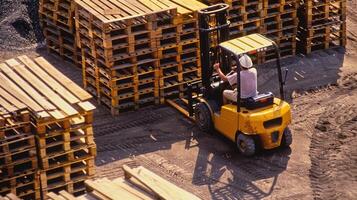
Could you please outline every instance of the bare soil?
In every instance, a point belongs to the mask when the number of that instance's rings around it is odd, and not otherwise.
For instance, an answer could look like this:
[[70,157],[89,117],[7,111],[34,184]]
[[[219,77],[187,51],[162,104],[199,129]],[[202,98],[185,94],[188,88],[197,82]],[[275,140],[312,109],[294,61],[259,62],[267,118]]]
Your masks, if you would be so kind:
[[[286,95],[292,107],[293,121],[290,127],[293,133],[293,143],[289,149],[281,148],[269,151],[264,151],[251,158],[241,156],[233,143],[218,134],[206,134],[199,131],[194,123],[184,118],[175,110],[165,105],[147,107],[135,112],[124,113],[117,117],[112,117],[106,108],[99,105],[95,113],[94,127],[98,153],[96,161],[97,169],[96,177],[115,178],[122,175],[121,164],[132,166],[142,165],[189,191],[204,199],[356,199],[357,194],[357,70],[357,0],[349,0],[348,5],[348,47],[315,52],[308,56],[298,56],[283,60],[283,66],[290,70],[286,90]],[[68,63],[50,55],[43,48],[35,49],[36,43],[28,42],[20,52],[18,49],[12,50],[13,39],[5,37],[9,44],[0,48],[0,61],[25,53],[31,56],[44,56],[60,70],[77,83],[81,85],[81,70]],[[259,69],[259,91],[276,91],[276,76],[271,63]],[[0,33],[3,31],[4,18],[12,17],[0,13]],[[27,18],[26,12],[23,12],[20,17]],[[0,45],[4,37],[0,34]],[[0,0],[0,11],[3,8]]]

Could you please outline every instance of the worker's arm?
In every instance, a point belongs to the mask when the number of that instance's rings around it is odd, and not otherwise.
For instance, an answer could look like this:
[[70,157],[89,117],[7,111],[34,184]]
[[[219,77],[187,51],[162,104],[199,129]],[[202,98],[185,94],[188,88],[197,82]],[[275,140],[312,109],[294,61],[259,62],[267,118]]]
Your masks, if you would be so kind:
[[214,66],[215,69],[222,81],[223,80],[225,82],[229,81],[228,80],[226,76],[227,75],[224,75],[219,66],[219,63],[215,63]]

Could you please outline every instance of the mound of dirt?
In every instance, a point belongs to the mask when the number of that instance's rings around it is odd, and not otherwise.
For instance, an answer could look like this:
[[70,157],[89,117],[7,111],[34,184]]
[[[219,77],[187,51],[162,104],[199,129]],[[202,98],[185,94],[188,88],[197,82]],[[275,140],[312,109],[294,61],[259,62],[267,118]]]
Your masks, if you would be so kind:
[[0,49],[7,50],[23,50],[28,48],[32,48],[39,42],[43,41],[43,37],[39,23],[38,14],[38,8],[39,4],[38,0],[1,0],[0,3]]

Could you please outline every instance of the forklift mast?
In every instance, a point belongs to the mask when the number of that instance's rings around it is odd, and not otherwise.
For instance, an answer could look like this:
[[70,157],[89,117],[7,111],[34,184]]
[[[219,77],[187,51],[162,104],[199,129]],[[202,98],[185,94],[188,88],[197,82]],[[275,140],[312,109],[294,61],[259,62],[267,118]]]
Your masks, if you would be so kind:
[[229,40],[229,27],[230,23],[227,19],[229,6],[226,4],[220,3],[222,4],[217,4],[198,11],[199,21],[200,52],[202,72],[202,81],[203,87],[207,89],[210,87],[213,71],[213,67],[214,63],[219,62],[222,70],[225,73],[229,72],[230,69],[229,62],[230,57],[222,53],[218,45],[222,42]]

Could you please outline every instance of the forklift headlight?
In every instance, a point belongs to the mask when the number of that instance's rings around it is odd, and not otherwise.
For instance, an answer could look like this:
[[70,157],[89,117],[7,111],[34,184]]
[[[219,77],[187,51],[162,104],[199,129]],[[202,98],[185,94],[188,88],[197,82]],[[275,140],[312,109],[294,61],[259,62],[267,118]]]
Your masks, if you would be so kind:
[[271,133],[271,137],[272,143],[276,143],[278,141],[279,137],[279,131],[275,131]]

